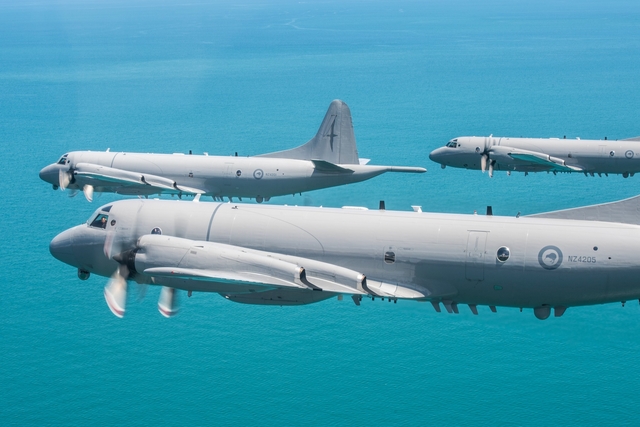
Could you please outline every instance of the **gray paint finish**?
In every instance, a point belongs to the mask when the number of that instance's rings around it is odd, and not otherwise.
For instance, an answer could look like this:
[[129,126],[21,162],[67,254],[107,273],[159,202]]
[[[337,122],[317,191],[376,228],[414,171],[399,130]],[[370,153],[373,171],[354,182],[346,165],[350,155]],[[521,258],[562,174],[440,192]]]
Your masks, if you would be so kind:
[[[539,308],[537,312],[541,317],[552,307],[558,307],[558,314],[565,307],[640,299],[640,226],[626,222],[625,217],[637,220],[636,209],[627,201],[607,204],[608,211],[616,213],[619,222],[537,217],[509,217],[367,210],[186,202],[167,200],[125,200],[112,203],[108,213],[99,208],[87,223],[63,232],[51,242],[50,251],[56,258],[81,270],[108,277],[125,264],[133,273],[129,279],[178,289],[219,293],[232,301],[262,304],[306,304],[341,294],[363,297],[426,300],[455,307],[459,304]],[[101,213],[109,216],[107,229],[88,225]],[[509,258],[503,261],[498,259],[498,250],[509,248]],[[163,231],[161,236],[150,235],[155,228]],[[393,262],[384,256],[393,251]]]
[[582,173],[586,175],[603,174],[622,174],[625,179],[640,171],[640,143],[637,138],[622,140],[594,140],[543,138],[474,137],[458,137],[449,141],[445,146],[432,151],[429,156],[432,161],[440,163],[443,168],[447,166],[477,170],[489,171],[491,177],[494,171],[541,172]]
[[315,137],[298,148],[250,157],[144,153],[75,151],[64,155],[55,163],[40,170],[40,178],[58,188],[84,192],[85,197],[91,202],[94,192],[113,192],[121,194],[146,196],[154,194],[193,195],[200,194],[220,199],[225,198],[254,198],[257,202],[268,201],[271,197],[298,193],[364,181],[387,172],[422,173],[427,170],[420,167],[380,166],[361,164],[358,155],[349,107],[343,101],[335,100],[331,104]]

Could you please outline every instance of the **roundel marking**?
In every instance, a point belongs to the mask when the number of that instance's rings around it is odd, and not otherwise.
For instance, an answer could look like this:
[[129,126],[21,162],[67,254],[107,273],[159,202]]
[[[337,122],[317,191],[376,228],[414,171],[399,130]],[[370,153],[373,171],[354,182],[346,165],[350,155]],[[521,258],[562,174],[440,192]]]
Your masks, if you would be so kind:
[[634,157],[634,152],[631,150],[627,150],[625,153],[625,157],[628,159],[630,159]]
[[548,245],[541,249],[538,255],[538,260],[540,265],[545,269],[549,270],[553,270],[559,267],[563,260],[563,255],[561,250],[557,247],[553,245]]
[[254,178],[257,179],[261,179],[263,177],[264,173],[261,169],[256,169],[253,174]]

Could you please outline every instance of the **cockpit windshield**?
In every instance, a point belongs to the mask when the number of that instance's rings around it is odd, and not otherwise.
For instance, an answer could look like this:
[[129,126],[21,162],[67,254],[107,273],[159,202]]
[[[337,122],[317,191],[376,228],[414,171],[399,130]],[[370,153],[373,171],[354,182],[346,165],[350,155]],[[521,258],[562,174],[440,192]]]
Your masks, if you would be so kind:
[[450,141],[445,145],[448,147],[452,148],[456,148],[458,146],[457,141],[457,139],[454,139]]
[[[112,205],[108,205],[100,208],[96,211],[94,213],[89,219],[87,223],[90,227],[106,229],[108,223],[109,217],[108,212],[110,212]],[[112,223],[116,223],[113,220]]]
[[97,215],[94,219],[89,225],[90,227],[106,229],[108,219],[108,215],[102,213]]
[[67,161],[68,153],[62,156],[57,163],[57,164],[64,165],[68,162]]

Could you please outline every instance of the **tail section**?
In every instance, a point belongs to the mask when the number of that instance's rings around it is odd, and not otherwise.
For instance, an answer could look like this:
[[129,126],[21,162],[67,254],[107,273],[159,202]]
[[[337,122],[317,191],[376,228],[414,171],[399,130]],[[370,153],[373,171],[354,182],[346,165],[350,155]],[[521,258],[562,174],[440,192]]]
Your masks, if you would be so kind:
[[340,100],[332,101],[315,137],[303,145],[292,149],[259,155],[255,157],[270,157],[307,160],[321,160],[335,164],[359,164],[359,160],[350,110],[346,103]]

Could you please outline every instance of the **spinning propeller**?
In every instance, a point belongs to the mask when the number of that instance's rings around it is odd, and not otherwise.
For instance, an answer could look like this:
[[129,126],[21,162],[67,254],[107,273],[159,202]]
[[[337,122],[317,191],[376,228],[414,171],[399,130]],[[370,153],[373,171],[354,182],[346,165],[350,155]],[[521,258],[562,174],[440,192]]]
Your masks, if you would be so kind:
[[492,177],[495,163],[495,161],[490,158],[492,143],[491,145],[492,139],[492,134],[487,138],[485,138],[484,147],[483,151],[481,153],[481,169],[483,173],[486,171],[488,164],[489,177]]
[[[106,302],[109,308],[114,315],[120,318],[124,317],[127,297],[127,281],[134,278],[137,273],[135,267],[135,258],[137,253],[140,249],[137,245],[132,249],[123,249],[123,245],[121,241],[115,240],[115,232],[109,232],[105,240],[104,249],[104,253],[107,258],[118,262],[118,267],[109,280],[104,289],[104,294]],[[164,286],[163,285],[158,303],[158,309],[163,316],[170,317],[178,313],[177,302],[177,293],[175,289]],[[144,296],[144,291],[140,290],[138,294]],[[146,285],[139,285],[143,287]]]
[[[68,170],[59,169],[59,173],[58,181],[59,183],[59,187],[63,192],[71,184],[76,183],[75,174],[75,169],[72,165]],[[82,190],[87,201],[92,202],[94,197],[94,188],[91,184],[87,184],[82,187]],[[68,197],[74,197],[77,193],[77,189],[72,189]]]
[[70,169],[66,171],[62,169],[59,170],[59,186],[62,191],[63,191],[67,188],[69,184],[74,182],[75,181],[73,168],[70,168]]

